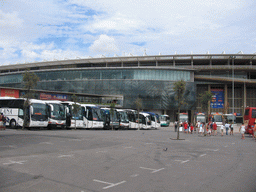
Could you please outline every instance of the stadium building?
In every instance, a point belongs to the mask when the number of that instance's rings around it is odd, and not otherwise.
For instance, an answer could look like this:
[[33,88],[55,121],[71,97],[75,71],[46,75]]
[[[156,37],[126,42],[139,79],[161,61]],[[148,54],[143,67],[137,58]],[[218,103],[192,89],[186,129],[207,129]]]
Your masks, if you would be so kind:
[[190,117],[197,112],[202,112],[199,96],[206,91],[211,91],[214,95],[211,105],[211,112],[231,113],[234,111],[238,118],[243,116],[245,106],[256,106],[256,54],[247,54],[239,53],[237,54],[196,54],[141,56],[111,57],[93,58],[40,62],[20,64],[4,65],[0,66],[0,80],[1,96],[11,96],[20,97],[23,93],[22,75],[27,69],[36,74],[40,80],[36,86],[38,99],[54,99],[69,100],[72,93],[78,95],[81,102],[108,103],[112,100],[116,101],[119,107],[128,108],[135,108],[135,99],[141,98],[144,110],[157,112],[160,114],[169,114],[173,121],[176,117],[177,105],[173,88],[175,81],[184,80],[186,83],[186,90],[185,95],[186,101],[181,110],[188,113]]

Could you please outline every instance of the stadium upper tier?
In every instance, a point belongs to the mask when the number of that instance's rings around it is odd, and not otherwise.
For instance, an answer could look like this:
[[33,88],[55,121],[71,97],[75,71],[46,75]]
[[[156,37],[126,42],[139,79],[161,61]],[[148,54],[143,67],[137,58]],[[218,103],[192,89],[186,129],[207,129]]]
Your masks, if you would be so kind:
[[178,55],[166,55],[144,56],[137,56],[115,57],[89,58],[83,59],[63,60],[53,61],[35,62],[19,64],[1,65],[0,68],[0,73],[13,73],[23,71],[28,69],[32,71],[41,70],[55,70],[65,68],[87,68],[126,67],[166,67],[186,69],[193,69],[202,71],[215,70],[227,70],[234,66],[234,70],[256,71],[256,54],[188,54]]

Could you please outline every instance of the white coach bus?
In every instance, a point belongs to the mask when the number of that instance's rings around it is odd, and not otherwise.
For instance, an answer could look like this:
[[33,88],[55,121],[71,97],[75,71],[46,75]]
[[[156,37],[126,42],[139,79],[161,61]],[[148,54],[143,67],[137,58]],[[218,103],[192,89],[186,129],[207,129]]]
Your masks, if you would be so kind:
[[95,105],[91,104],[81,104],[82,110],[83,112],[84,110],[84,116],[83,118],[86,130],[87,129],[101,129],[105,126],[104,125],[101,113],[101,108]]
[[24,98],[4,97],[0,97],[0,111],[6,118],[6,126],[10,126],[11,128],[22,127],[24,122],[24,114],[26,113],[27,128],[28,127],[47,127],[48,125],[48,119],[47,106],[45,102],[40,100],[32,99],[29,100],[29,106],[24,110],[24,104],[25,100]]
[[60,128],[65,128],[66,126],[66,113],[65,106],[60,102],[62,101],[56,100],[45,100],[46,104],[47,102],[49,113],[49,118],[48,127],[49,129]]

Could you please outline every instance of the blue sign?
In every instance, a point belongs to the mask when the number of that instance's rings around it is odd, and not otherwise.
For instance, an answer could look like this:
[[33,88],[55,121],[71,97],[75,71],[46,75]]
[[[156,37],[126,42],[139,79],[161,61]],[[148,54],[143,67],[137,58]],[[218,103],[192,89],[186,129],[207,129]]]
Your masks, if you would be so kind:
[[222,89],[211,89],[212,95],[213,93],[211,104],[211,108],[223,108],[224,106],[224,90]]

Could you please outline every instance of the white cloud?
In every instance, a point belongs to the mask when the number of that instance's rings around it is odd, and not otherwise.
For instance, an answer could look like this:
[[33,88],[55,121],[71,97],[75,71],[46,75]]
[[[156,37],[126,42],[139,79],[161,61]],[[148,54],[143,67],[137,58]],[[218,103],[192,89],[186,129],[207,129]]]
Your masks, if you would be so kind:
[[98,39],[95,41],[94,42],[90,47],[90,51],[95,52],[109,53],[113,53],[119,51],[118,47],[114,38],[112,37],[110,37],[106,35],[100,35],[99,39]]
[[4,13],[1,9],[0,11],[0,28],[13,27],[11,28],[15,27],[13,28],[21,27],[24,21],[18,17],[18,13],[17,12],[9,13]]

